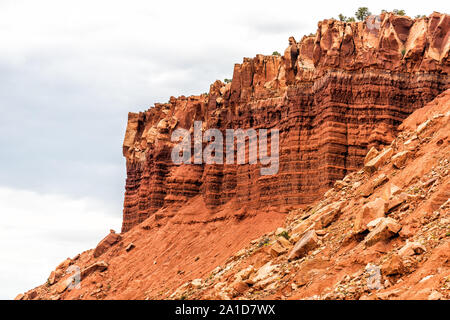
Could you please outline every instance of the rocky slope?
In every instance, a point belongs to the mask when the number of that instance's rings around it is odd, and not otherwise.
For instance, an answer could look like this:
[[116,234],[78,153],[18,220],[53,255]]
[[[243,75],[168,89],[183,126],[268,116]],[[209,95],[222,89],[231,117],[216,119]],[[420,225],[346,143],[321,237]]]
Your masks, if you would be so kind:
[[206,277],[188,282],[179,287],[170,297],[177,299],[389,299],[450,299],[450,89],[423,108],[415,112],[400,126],[402,130],[389,146],[379,150],[372,149],[367,155],[363,169],[352,173],[337,181],[318,202],[304,209],[294,210],[289,213],[283,226],[252,241],[250,245],[233,255],[222,265],[217,267]]
[[[449,83],[450,15],[434,13],[429,17],[416,20],[387,13],[360,23],[348,23],[331,20],[320,21],[316,35],[305,37],[298,43],[292,38],[284,56],[258,56],[235,65],[232,83],[215,82],[207,95],[173,98],[142,113],[130,113],[123,149],[127,162],[127,176],[122,234],[111,233],[95,248],[63,262],[52,272],[46,284],[21,295],[17,299],[53,299],[264,298],[424,298],[449,297],[450,276],[448,256],[449,248]],[[209,128],[278,128],[280,132],[280,163],[278,175],[260,176],[259,165],[174,165],[169,157],[173,145],[169,138],[174,129],[183,128],[193,131],[193,120],[203,120],[205,130]],[[81,288],[70,288],[76,268],[80,268]]]

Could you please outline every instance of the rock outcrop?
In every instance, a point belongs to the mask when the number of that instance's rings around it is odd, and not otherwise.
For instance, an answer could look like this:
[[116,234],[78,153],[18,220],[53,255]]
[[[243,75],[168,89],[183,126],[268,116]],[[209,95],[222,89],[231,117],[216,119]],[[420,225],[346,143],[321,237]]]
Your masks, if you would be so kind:
[[[209,94],[198,96],[171,98],[168,103],[157,104],[146,112],[130,113],[122,151],[127,161],[127,177],[122,232],[126,231],[153,215],[163,208],[173,211],[199,195],[212,215],[229,202],[233,208],[244,208],[247,213],[269,207],[282,212],[286,207],[310,204],[315,200],[337,180],[362,166],[367,152],[372,147],[379,148],[390,143],[397,132],[398,125],[411,113],[424,105],[449,87],[450,15],[434,13],[428,17],[417,19],[385,13],[364,22],[354,23],[326,20],[319,23],[316,36],[305,36],[298,44],[292,36],[283,57],[257,55],[254,59],[245,58],[242,64],[235,64],[232,82],[227,84],[217,81],[210,87]],[[229,128],[277,128],[280,132],[279,173],[272,176],[260,176],[259,165],[174,165],[170,158],[172,148],[171,133],[179,127],[192,131],[196,120],[203,122],[203,129],[216,128],[223,132]],[[372,159],[375,167],[380,163]]]

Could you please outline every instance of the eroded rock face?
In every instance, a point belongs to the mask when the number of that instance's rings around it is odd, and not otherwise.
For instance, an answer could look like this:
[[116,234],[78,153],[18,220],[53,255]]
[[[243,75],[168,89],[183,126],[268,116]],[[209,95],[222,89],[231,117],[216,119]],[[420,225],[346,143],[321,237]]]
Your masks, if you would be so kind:
[[[164,207],[175,210],[196,196],[200,196],[206,207],[212,213],[229,203],[244,215],[268,207],[281,209],[286,206],[309,204],[315,200],[338,179],[362,166],[368,150],[373,147],[381,150],[392,141],[402,120],[449,87],[449,15],[434,13],[429,17],[416,20],[384,13],[374,22],[349,23],[332,20],[321,21],[315,36],[304,37],[298,44],[292,37],[283,57],[258,55],[254,58],[244,58],[243,64],[235,64],[232,83],[227,84],[217,81],[210,86],[209,95],[173,98],[168,103],[157,104],[146,112],[130,113],[122,151],[127,161],[127,177],[122,231],[127,231]],[[272,176],[260,176],[260,165],[174,165],[170,158],[172,147],[171,134],[177,127],[192,131],[195,120],[203,122],[203,129],[216,128],[225,133],[226,128],[278,128],[280,133],[279,172]]]

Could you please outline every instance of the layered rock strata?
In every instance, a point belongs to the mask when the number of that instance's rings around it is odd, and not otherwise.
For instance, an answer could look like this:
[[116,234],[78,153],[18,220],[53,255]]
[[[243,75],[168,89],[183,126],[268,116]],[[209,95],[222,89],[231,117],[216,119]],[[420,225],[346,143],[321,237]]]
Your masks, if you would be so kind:
[[[259,55],[235,65],[232,82],[227,84],[217,81],[211,85],[209,93],[199,96],[171,98],[168,103],[157,104],[145,112],[130,113],[123,148],[127,164],[127,177],[122,231],[127,231],[162,208],[175,210],[194,197],[200,195],[211,215],[229,202],[234,208],[250,212],[269,207],[277,210],[312,203],[338,179],[362,166],[366,153],[370,148],[390,144],[400,123],[415,110],[423,106],[449,87],[450,15],[434,13],[428,17],[414,20],[408,17],[384,14],[356,23],[327,20],[320,22],[315,36],[305,36],[298,44],[292,37],[283,56],[269,56]],[[225,133],[225,129],[278,129],[280,133],[279,168],[277,175],[265,176],[260,175],[260,164],[231,165],[215,164],[190,164],[174,165],[170,158],[172,149],[171,134],[178,127],[194,132],[194,121],[202,121],[204,130],[215,127]]]

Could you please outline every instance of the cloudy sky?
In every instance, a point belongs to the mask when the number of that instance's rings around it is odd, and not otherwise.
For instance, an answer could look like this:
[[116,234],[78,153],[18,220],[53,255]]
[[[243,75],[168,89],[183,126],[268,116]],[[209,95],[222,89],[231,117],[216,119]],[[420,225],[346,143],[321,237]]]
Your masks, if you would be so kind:
[[172,96],[206,93],[211,83],[218,79],[231,78],[234,63],[242,62],[242,58],[285,50],[289,36],[301,37],[315,31],[318,20],[335,17],[340,13],[349,16],[360,6],[368,6],[374,14],[384,9],[405,9],[408,15],[429,14],[434,10],[449,13],[447,1],[330,1],[188,1],[69,1],[63,0],[47,1],[0,0],[0,150],[0,299],[12,299],[18,294],[45,282],[50,272],[61,261],[94,246],[111,229],[120,230],[126,166],[120,152],[128,112],[148,109],[155,102],[165,102]]

